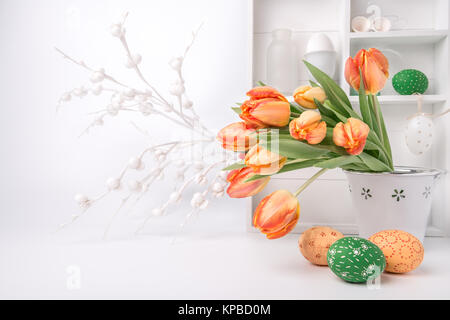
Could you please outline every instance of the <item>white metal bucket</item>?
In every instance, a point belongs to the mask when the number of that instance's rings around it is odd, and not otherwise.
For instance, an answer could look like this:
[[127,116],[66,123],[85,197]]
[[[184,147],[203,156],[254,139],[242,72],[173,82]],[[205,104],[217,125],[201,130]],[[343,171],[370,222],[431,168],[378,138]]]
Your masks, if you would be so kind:
[[423,242],[431,209],[434,181],[444,172],[440,170],[411,167],[395,167],[395,171],[391,173],[370,173],[351,171],[345,171],[348,181],[353,203],[357,211],[358,228],[360,236],[366,238],[380,231],[391,229],[398,229],[410,233]]

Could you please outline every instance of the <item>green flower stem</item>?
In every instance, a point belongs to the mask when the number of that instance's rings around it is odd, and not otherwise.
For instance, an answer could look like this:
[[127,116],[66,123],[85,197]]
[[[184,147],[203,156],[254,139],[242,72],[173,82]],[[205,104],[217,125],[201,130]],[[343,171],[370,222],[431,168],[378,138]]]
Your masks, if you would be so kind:
[[378,99],[375,95],[371,95],[373,107],[375,112],[376,118],[377,123],[380,134],[379,138],[382,145],[383,151],[387,157],[388,159],[388,165],[393,171],[394,169],[393,165],[392,152],[390,148],[390,143],[388,138],[387,136],[385,140],[385,133],[384,128],[382,124],[382,117],[380,105],[378,101]]
[[380,115],[380,110],[379,110],[375,95],[371,94],[372,103],[374,110],[376,118],[378,128],[380,133],[380,137],[379,137],[384,147],[384,138],[382,133],[382,129]]
[[327,171],[329,170],[327,168],[323,168],[310,178],[295,192],[294,196],[297,197],[298,197],[301,192],[303,191],[312,183],[319,177]]

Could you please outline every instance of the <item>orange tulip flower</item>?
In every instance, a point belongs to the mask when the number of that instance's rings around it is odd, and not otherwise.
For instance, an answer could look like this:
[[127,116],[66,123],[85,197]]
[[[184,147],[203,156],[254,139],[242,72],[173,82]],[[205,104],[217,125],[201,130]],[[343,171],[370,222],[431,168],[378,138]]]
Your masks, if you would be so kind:
[[223,148],[229,150],[237,152],[242,152],[246,151],[251,147],[257,143],[256,130],[252,127],[248,125],[244,122],[237,122],[229,125],[220,130],[217,136],[217,140],[222,144]]
[[291,121],[289,127],[290,133],[293,138],[297,140],[306,140],[310,144],[317,144],[323,141],[326,136],[327,130],[325,121],[321,121],[321,115],[314,111],[309,110],[303,112],[300,117]]
[[334,143],[338,146],[344,147],[349,154],[354,155],[358,155],[363,152],[370,129],[368,125],[362,121],[354,118],[349,118],[345,124],[341,122],[337,124],[333,131],[333,139]]
[[277,173],[284,165],[287,160],[287,158],[275,153],[268,150],[260,145],[256,145],[248,151],[245,157],[245,163],[247,166],[252,168],[254,172],[260,175],[271,175]]
[[297,88],[294,92],[293,96],[295,101],[301,106],[305,108],[312,109],[316,109],[317,107],[314,100],[315,99],[322,103],[326,100],[326,96],[325,92],[322,88],[318,87],[312,87],[307,85],[303,86]]
[[247,167],[231,171],[228,175],[227,180],[230,184],[227,190],[227,194],[232,198],[243,198],[252,196],[262,191],[270,180],[270,177],[266,177],[253,181],[247,182],[245,181],[249,179],[256,175],[251,168]]
[[294,228],[298,221],[300,212],[300,206],[298,201],[288,190],[278,190],[263,199],[255,210],[252,224],[270,239],[277,239],[289,233]]
[[258,100],[268,98],[274,98],[283,101],[288,102],[288,100],[278,91],[276,89],[269,86],[260,86],[254,88],[249,91],[248,91],[246,95],[250,97],[250,100]]
[[346,80],[354,89],[358,91],[360,86],[360,69],[362,74],[366,93],[376,94],[384,87],[389,75],[388,68],[389,70],[389,64],[387,59],[379,50],[372,48],[368,50],[362,49],[356,54],[355,58],[349,57],[346,62],[345,69],[345,76]]
[[249,91],[247,94],[250,98],[241,105],[242,112],[240,116],[246,123],[257,128],[276,127],[281,127],[285,126],[289,123],[290,111],[290,105],[286,98],[274,88],[268,87],[258,87]]

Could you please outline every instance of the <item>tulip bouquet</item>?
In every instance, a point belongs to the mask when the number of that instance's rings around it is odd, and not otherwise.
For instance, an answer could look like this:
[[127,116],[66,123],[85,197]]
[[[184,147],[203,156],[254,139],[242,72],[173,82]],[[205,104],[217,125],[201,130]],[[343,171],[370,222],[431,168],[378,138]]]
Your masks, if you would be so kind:
[[273,175],[309,167],[317,167],[318,171],[294,192],[286,190],[278,190],[263,199],[254,212],[253,224],[270,239],[276,239],[290,232],[298,222],[300,211],[298,196],[316,179],[329,169],[340,168],[347,170],[367,172],[393,172],[393,166],[391,148],[379,103],[376,94],[383,88],[388,77],[389,64],[386,58],[379,50],[372,48],[368,50],[361,49],[355,57],[349,57],[345,66],[345,79],[359,94],[360,115],[354,110],[345,92],[327,74],[305,61],[306,66],[317,81],[298,88],[293,94],[294,102],[290,102],[277,90],[262,83],[247,93],[249,99],[233,109],[243,121],[228,125],[219,132],[217,138],[225,149],[240,153],[242,160],[224,169],[230,171],[227,179],[230,184],[227,190],[228,195],[233,198],[240,198],[252,196],[263,190]]

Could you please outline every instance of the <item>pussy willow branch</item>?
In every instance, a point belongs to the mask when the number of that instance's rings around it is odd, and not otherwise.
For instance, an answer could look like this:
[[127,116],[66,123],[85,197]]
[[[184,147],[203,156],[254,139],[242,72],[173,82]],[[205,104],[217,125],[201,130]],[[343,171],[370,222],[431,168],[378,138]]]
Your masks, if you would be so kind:
[[[82,86],[65,93],[59,100],[58,107],[64,102],[70,101],[73,96],[81,98],[90,93],[97,96],[109,91],[109,104],[102,109],[89,113],[97,117],[81,134],[88,132],[92,127],[102,125],[106,116],[114,117],[123,112],[140,112],[145,116],[151,114],[159,115],[184,128],[200,134],[204,139],[188,141],[174,141],[145,148],[137,158],[131,158],[128,165],[121,171],[118,177],[107,179],[107,190],[98,196],[93,198],[82,195],[77,195],[77,200],[82,208],[82,213],[73,216],[69,222],[61,225],[58,231],[75,222],[99,201],[111,193],[120,189],[127,172],[131,170],[143,170],[145,163],[141,161],[146,154],[152,152],[160,164],[141,179],[131,181],[129,193],[123,198],[119,207],[113,213],[105,229],[104,237],[107,237],[115,219],[131,198],[136,195],[135,204],[147,193],[155,180],[161,178],[166,170],[173,161],[165,158],[175,152],[180,152],[183,148],[205,143],[212,143],[216,136],[205,126],[201,122],[185,90],[185,82],[182,70],[183,63],[194,43],[201,26],[192,34],[192,39],[185,49],[183,56],[178,59],[179,64],[171,64],[172,69],[176,71],[180,87],[171,87],[170,93],[178,99],[179,111],[147,80],[139,67],[142,57],[133,53],[130,49],[123,26],[129,13],[125,13],[120,24],[113,24],[111,34],[119,39],[126,53],[128,61],[126,66],[134,70],[137,76],[149,89],[138,90],[107,73],[103,69],[96,69],[88,65],[83,61],[78,61],[56,47],[55,49],[62,57],[92,73],[90,80],[95,86],[88,88]],[[178,190],[180,197],[188,185],[197,178],[206,182],[206,176],[214,166],[225,161],[223,160],[213,164],[199,173],[194,175]],[[203,210],[209,203],[201,196],[190,202],[195,210]],[[167,207],[177,199],[175,194],[153,215],[164,215]],[[226,182],[222,181],[214,189],[217,195],[221,194]],[[106,80],[121,88],[105,88],[102,83]],[[207,195],[211,188],[211,184],[206,191],[199,195]],[[186,115],[186,110],[192,113],[192,116]],[[158,109],[153,107],[162,107],[162,111]],[[143,228],[148,218],[142,224]],[[183,169],[188,170],[189,166]]]
[[[205,176],[216,166],[220,164],[225,162],[225,160],[221,160],[212,164],[199,173],[194,175],[186,181],[185,181],[183,185],[177,192],[181,195],[190,184],[193,183],[198,176]],[[135,234],[139,234],[145,227],[146,225],[153,216],[150,212],[138,228],[135,233]],[[170,203],[166,202],[162,207],[164,210],[168,207]]]
[[[138,66],[138,64],[134,64],[133,68],[138,76],[142,81],[145,84],[156,94],[160,101],[163,105],[169,108],[178,116],[182,119],[189,128],[194,129],[194,119],[188,116],[183,113],[182,100],[181,95],[177,97],[180,107],[180,111],[175,110],[171,104],[163,97],[155,87],[148,82]],[[133,60],[133,57],[126,38],[126,35],[123,33],[119,38],[126,52],[128,59]],[[183,56],[183,61],[192,46],[199,31],[201,26],[200,26],[198,30],[193,33],[193,37],[190,44],[187,47]],[[184,83],[184,79],[182,73],[182,67],[177,72],[179,76],[181,83],[185,84]],[[208,130],[203,124],[199,123],[204,130]],[[126,19],[127,14],[126,13],[123,24]]]
[[[160,148],[170,146],[172,152],[177,146],[190,145],[205,142],[211,142],[208,140],[195,140],[193,141],[174,141],[166,143],[161,144],[147,148],[140,153],[139,159],[141,159],[148,153]],[[84,215],[95,203],[101,200],[111,193],[111,190],[107,190],[98,196],[91,199],[86,204],[81,213],[77,215],[73,215],[70,221],[61,225],[56,231],[56,233],[77,221],[80,217]],[[127,164],[121,171],[118,177],[119,181],[122,181],[125,177],[126,173],[130,170],[129,166]],[[151,177],[151,173],[141,180],[141,182],[145,182]],[[105,234],[107,237],[108,232],[105,230]],[[163,171],[166,166],[162,168]],[[123,207],[124,203],[120,205]],[[107,227],[108,230],[111,227]],[[147,188],[150,186],[148,184]],[[125,202],[129,201],[127,199]]]

